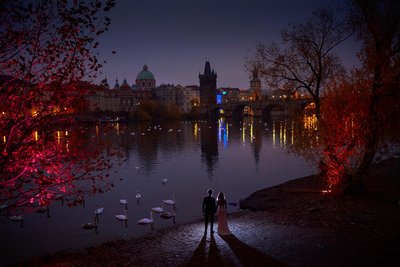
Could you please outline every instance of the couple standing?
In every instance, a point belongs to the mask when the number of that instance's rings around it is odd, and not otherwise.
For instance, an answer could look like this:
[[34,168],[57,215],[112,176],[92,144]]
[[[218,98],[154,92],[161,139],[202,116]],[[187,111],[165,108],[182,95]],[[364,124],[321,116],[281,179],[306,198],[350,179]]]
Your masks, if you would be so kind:
[[227,235],[231,234],[227,224],[226,214],[227,212],[227,207],[225,198],[224,193],[220,192],[218,195],[217,200],[212,196],[213,190],[211,189],[207,189],[208,196],[204,197],[203,202],[202,208],[205,218],[205,236],[207,233],[208,224],[210,223],[210,229],[212,235],[214,233],[213,228],[214,220],[214,216],[217,211],[218,218],[218,235]]

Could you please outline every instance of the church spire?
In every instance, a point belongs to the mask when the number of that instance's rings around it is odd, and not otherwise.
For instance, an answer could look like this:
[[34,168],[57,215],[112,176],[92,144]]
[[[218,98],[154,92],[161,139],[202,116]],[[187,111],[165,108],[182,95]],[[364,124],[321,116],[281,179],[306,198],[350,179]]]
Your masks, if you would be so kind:
[[115,89],[119,89],[120,87],[118,80],[117,74],[116,76],[116,82],[114,86]]
[[258,78],[258,72],[257,67],[254,67],[253,72],[253,80],[257,80]]
[[208,62],[207,60],[205,64],[204,75],[210,75],[212,74],[210,64],[209,60]]

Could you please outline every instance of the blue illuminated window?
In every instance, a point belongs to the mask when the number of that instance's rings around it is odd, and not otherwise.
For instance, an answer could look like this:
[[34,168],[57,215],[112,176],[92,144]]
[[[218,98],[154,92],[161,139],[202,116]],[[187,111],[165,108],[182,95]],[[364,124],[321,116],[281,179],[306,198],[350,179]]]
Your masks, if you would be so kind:
[[222,95],[221,94],[217,94],[216,101],[217,99],[217,104],[221,104],[222,102]]

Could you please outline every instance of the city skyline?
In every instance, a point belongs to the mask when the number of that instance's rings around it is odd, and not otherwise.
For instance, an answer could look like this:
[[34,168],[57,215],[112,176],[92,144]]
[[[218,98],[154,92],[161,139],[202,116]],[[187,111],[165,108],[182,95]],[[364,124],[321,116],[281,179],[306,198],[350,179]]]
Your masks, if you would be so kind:
[[[151,0],[138,2],[130,1],[118,1],[116,6],[111,12],[110,16],[112,23],[107,32],[99,38],[100,42],[99,51],[101,59],[107,62],[95,80],[96,84],[106,77],[112,87],[117,77],[120,83],[125,79],[131,85],[135,83],[136,76],[146,64],[155,77],[157,85],[163,84],[199,85],[198,75],[204,71],[204,63],[209,60],[212,68],[218,73],[217,87],[237,87],[241,89],[248,89],[251,74],[244,70],[245,57],[249,55],[257,43],[268,43],[280,40],[280,31],[291,23],[301,23],[311,16],[313,9],[324,7],[335,7],[339,4],[344,5],[345,1],[341,0],[333,0],[325,1],[309,0],[300,2],[294,1],[251,1],[250,3],[242,1],[222,1],[214,2],[207,0],[199,2],[174,0],[170,1]],[[345,65],[350,66],[356,64],[354,42],[348,41],[341,46],[336,52],[340,55]],[[266,87],[263,82],[262,87]]]

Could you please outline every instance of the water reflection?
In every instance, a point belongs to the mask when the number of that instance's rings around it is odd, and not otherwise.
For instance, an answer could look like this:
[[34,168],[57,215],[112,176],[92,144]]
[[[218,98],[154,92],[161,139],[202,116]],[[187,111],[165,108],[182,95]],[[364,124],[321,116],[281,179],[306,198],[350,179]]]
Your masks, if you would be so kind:
[[[244,117],[242,121],[231,121],[221,118],[217,121],[206,121],[184,122],[175,121],[159,123],[149,122],[137,124],[122,124],[118,123],[103,125],[81,125],[73,129],[57,129],[54,133],[56,142],[64,153],[74,153],[78,156],[87,154],[88,150],[95,151],[97,156],[93,161],[98,161],[99,167],[93,162],[86,166],[86,172],[91,174],[91,180],[75,179],[70,184],[62,183],[58,180],[47,181],[47,187],[46,192],[41,188],[41,194],[53,194],[48,198],[54,200],[56,194],[61,193],[71,195],[74,205],[82,203],[84,192],[93,194],[106,191],[113,184],[97,174],[119,161],[124,160],[138,168],[138,174],[150,177],[157,165],[160,157],[171,157],[182,154],[186,150],[200,143],[201,164],[206,170],[208,177],[213,177],[219,162],[220,150],[226,150],[240,140],[242,145],[251,147],[255,165],[258,165],[262,157],[262,151],[263,137],[272,138],[272,147],[276,149],[293,146],[298,139],[296,135],[298,127],[294,121],[280,120],[273,121],[269,124],[261,121],[256,121],[251,117]],[[302,128],[310,131],[315,128],[315,117],[304,117]],[[43,132],[33,131],[32,138],[37,142],[47,134]],[[84,170],[70,166],[71,170],[75,172],[75,176],[85,176]],[[2,190],[0,202],[1,205],[10,200],[6,193]],[[239,154],[233,156],[239,160],[242,155]],[[130,158],[137,158],[137,162],[131,162]],[[114,160],[104,158],[114,156]],[[317,140],[310,145],[316,145]],[[24,200],[24,203],[29,203],[29,200]],[[13,196],[16,200],[19,196]],[[58,188],[54,189],[56,183]]]
[[215,166],[218,162],[218,129],[221,127],[214,122],[205,122],[201,124],[200,128],[201,132],[201,155],[202,163],[205,164],[208,175],[211,177],[213,176],[213,171],[215,168]]
[[125,156],[115,147],[105,146],[106,142],[101,136],[90,138],[90,133],[92,126],[77,125],[72,129],[62,129],[62,126],[51,126],[40,131],[34,130],[28,136],[24,153],[17,157],[13,158],[11,164],[3,160],[3,171],[0,182],[0,196],[1,214],[13,218],[35,211],[39,212],[45,207],[48,211],[48,206],[59,199],[66,200],[69,206],[73,206],[84,203],[84,194],[97,194],[111,189],[112,185],[106,178],[110,175],[104,172]]
[[[149,229],[137,226],[136,221],[148,215],[151,208],[159,206],[162,200],[169,198],[175,193],[177,203],[176,218],[179,223],[199,219],[202,215],[196,207],[200,205],[203,195],[208,187],[214,188],[216,192],[224,191],[234,203],[256,190],[282,182],[289,179],[309,174],[313,171],[303,166],[303,160],[289,156],[282,149],[296,140],[296,125],[288,121],[277,120],[267,124],[257,119],[246,117],[239,121],[221,119],[217,121],[176,121],[87,125],[83,124],[71,129],[56,128],[52,133],[52,140],[62,148],[62,153],[76,153],[77,158],[88,149],[96,152],[97,157],[88,170],[94,174],[101,171],[104,175],[91,179],[79,179],[63,184],[47,184],[43,193],[51,191],[53,196],[47,206],[51,211],[50,217],[32,212],[44,207],[35,204],[34,209],[15,214],[9,207],[14,203],[2,190],[0,197],[0,235],[5,238],[0,243],[0,248],[8,255],[28,255],[50,253],[50,248],[61,250],[70,247],[88,246],[97,242],[119,238],[137,237],[146,233]],[[118,200],[126,197],[129,201],[129,221],[129,226],[122,222],[118,222],[114,216],[124,214],[124,208]],[[104,212],[97,224],[95,232],[82,230],[81,226],[86,223],[95,223],[95,211],[100,207],[104,207]],[[155,229],[171,225],[171,221],[165,221],[157,215],[154,219]],[[9,216],[24,215],[23,229],[17,224],[10,221]],[[37,233],[44,230],[43,237],[48,241],[42,246],[37,246]],[[32,138],[40,140],[45,134],[42,130],[32,134]],[[140,202],[136,201],[137,190],[142,195]],[[108,173],[104,173],[111,165],[107,164],[114,164]],[[101,164],[95,168],[98,159]],[[23,239],[22,245],[17,241]]]

